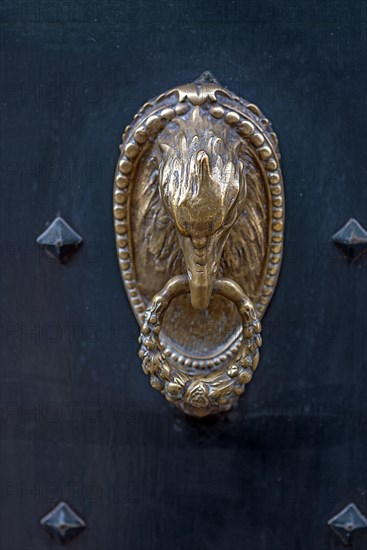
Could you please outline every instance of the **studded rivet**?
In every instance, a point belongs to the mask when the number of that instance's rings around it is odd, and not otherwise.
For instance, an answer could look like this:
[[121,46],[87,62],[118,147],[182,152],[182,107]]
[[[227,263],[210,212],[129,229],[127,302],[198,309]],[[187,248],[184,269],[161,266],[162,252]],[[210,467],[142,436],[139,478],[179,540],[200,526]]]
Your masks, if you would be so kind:
[[367,519],[364,515],[354,503],[349,503],[346,507],[328,521],[328,525],[332,530],[346,546],[351,545],[356,535],[359,535],[363,533],[367,533]]
[[56,217],[46,230],[37,238],[37,243],[42,246],[49,255],[61,262],[70,254],[78,249],[83,240],[81,236],[61,217]]
[[367,249],[367,232],[355,218],[351,218],[342,228],[333,235],[332,239],[334,243],[340,247],[346,257],[352,262],[358,259]]
[[42,518],[40,522],[42,526],[50,535],[54,539],[62,543],[70,541],[84,529],[86,525],[83,519],[65,502],[60,502],[54,509]]

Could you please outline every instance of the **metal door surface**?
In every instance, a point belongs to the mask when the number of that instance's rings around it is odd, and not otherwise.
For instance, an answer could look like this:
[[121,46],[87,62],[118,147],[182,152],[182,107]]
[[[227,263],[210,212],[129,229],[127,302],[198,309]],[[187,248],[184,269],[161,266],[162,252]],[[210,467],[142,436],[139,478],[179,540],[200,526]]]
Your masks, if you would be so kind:
[[[254,550],[335,550],[350,541],[356,549],[367,548],[367,534],[362,531],[367,510],[366,434],[367,343],[367,254],[361,256],[367,241],[356,222],[367,228],[366,143],[366,2],[362,0],[305,1],[129,0],[79,1],[11,0],[1,3],[1,428],[1,549],[6,550],[45,550],[63,544],[63,524],[75,522],[64,543],[77,550],[208,550],[242,548]],[[256,379],[232,412],[200,419],[186,416],[151,389],[137,354],[139,329],[123,288],[116,255],[112,214],[112,184],[123,131],[141,105],[165,90],[193,80],[209,69],[220,83],[257,105],[269,116],[279,137],[286,197],[286,229],[285,252],[278,287],[263,323],[264,346]],[[83,243],[61,263],[36,241],[59,215]],[[61,523],[46,517],[61,502]],[[350,504],[343,517],[332,520]]]

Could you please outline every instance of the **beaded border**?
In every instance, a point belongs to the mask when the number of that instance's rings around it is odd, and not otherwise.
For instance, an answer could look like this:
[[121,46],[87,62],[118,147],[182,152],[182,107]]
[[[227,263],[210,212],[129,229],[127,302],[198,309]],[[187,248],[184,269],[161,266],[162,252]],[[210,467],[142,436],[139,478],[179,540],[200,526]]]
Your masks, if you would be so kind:
[[[236,96],[224,88],[213,84],[208,84],[203,88],[199,88],[195,85],[187,85],[173,89],[146,103],[135,116],[133,124],[127,127],[122,137],[121,151],[115,173],[114,184],[114,220],[118,258],[121,273],[128,297],[139,324],[142,325],[147,307],[138,289],[133,266],[131,261],[129,235],[129,198],[135,164],[148,142],[156,137],[166,124],[176,117],[185,115],[189,111],[190,105],[201,105],[206,102],[213,103],[208,112],[216,119],[222,119],[237,130],[240,136],[248,141],[253,148],[262,170],[267,186],[266,190],[271,207],[271,215],[269,233],[268,265],[263,280],[262,291],[257,300],[256,307],[260,320],[263,315],[275,290],[282,260],[284,233],[284,193],[277,136],[274,132],[268,132],[269,122],[257,106]],[[224,351],[209,359],[193,359],[175,351],[167,344],[164,352],[173,362],[200,370],[212,368],[233,357],[240,350],[240,327],[233,338],[234,342]],[[225,99],[219,104],[217,93],[235,102],[237,109],[225,104]],[[168,100],[172,103],[168,106],[161,103]]]

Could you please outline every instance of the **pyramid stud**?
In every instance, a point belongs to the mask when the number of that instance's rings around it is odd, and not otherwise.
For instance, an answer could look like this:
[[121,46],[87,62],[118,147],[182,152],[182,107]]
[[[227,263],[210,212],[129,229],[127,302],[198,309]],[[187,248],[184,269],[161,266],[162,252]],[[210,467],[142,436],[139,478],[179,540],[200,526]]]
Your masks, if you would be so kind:
[[72,539],[85,528],[85,522],[66,502],[60,502],[57,506],[41,519],[40,523],[45,530],[56,540],[62,543],[67,542]]
[[215,77],[210,71],[206,70],[194,81],[197,84],[219,84],[218,80]]
[[81,236],[61,217],[56,217],[46,230],[37,238],[37,243],[43,247],[44,247],[47,253],[61,262],[70,254],[76,250],[81,244],[83,240]]
[[334,243],[338,245],[349,260],[353,262],[357,260],[359,256],[367,250],[367,232],[358,221],[352,218],[338,231],[333,235],[332,239]]
[[367,532],[367,518],[365,517],[354,503],[350,503],[342,510],[328,521],[328,525],[333,531],[342,541],[345,546],[351,545],[356,536],[365,532]]

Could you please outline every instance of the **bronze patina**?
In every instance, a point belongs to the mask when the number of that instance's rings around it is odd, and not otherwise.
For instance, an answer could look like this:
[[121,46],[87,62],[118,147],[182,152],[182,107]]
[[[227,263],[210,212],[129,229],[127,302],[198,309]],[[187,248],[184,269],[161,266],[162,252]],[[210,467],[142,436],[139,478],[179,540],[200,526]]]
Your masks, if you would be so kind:
[[206,74],[195,82],[174,88],[145,104],[125,131],[115,175],[114,198],[115,233],[121,273],[132,308],[141,327],[140,352],[144,372],[150,376],[151,385],[188,414],[201,416],[229,410],[243,392],[259,362],[261,319],[275,290],[282,258],[284,223],[284,198],[278,141],[269,121],[255,105],[240,98],[220,85]]

